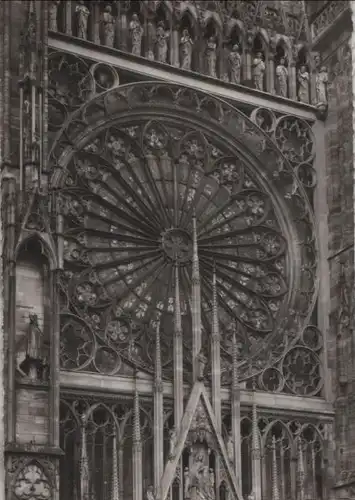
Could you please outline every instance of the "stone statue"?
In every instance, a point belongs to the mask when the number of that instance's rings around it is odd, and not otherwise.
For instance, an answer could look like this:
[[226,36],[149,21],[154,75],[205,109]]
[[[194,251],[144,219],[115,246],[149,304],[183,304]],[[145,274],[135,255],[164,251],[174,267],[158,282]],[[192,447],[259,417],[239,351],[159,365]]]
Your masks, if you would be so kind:
[[189,468],[187,467],[185,467],[184,472],[184,500],[188,499],[189,498],[190,484],[190,475]]
[[285,65],[285,59],[281,58],[279,63],[276,68],[276,74],[277,80],[276,91],[277,95],[284,97],[287,97],[288,77],[288,70]]
[[166,31],[165,29],[164,22],[159,22],[158,25],[156,32],[156,61],[165,63],[167,62],[168,50],[168,43],[167,41],[170,36],[170,32]]
[[169,458],[170,460],[174,457],[175,449],[177,441],[177,433],[175,427],[173,427],[169,432]]
[[202,350],[202,348],[197,356],[198,366],[198,372],[197,376],[198,380],[202,381],[204,378],[204,374],[207,362],[207,359]]
[[26,358],[28,369],[28,374],[30,378],[35,380],[39,378],[39,371],[43,369],[43,336],[42,332],[39,327],[38,322],[38,316],[35,314],[30,314],[29,317],[30,322],[29,327],[27,347]]
[[211,467],[209,471],[210,486],[214,491],[215,483],[215,474],[213,469]]
[[299,101],[305,103],[309,103],[309,80],[310,78],[309,73],[306,68],[306,66],[302,65],[299,70],[298,73],[298,84],[299,82],[298,97]]
[[88,16],[89,18],[90,13],[89,9],[85,6],[84,1],[85,0],[79,0],[79,5],[76,6],[76,9],[78,25],[77,35],[78,37],[86,40],[87,38]]
[[215,489],[214,485],[215,481],[214,474],[205,463],[204,458],[202,454],[198,454],[191,467],[190,474],[191,488],[195,488],[197,494],[197,498],[204,500],[215,500]]
[[182,35],[180,42],[180,68],[189,70],[191,69],[192,53],[193,42],[189,33],[187,29],[184,29]]
[[227,444],[226,449],[227,447],[227,455],[229,460],[231,464],[234,464],[234,441],[232,433],[230,432],[228,436]]
[[252,72],[254,87],[258,90],[263,90],[264,88],[264,78],[265,68],[266,70],[265,64],[262,58],[262,53],[260,52],[259,51],[253,61],[252,68]]
[[113,15],[112,14],[112,7],[109,5],[107,5],[104,10],[102,20],[104,35],[104,44],[109,47],[113,47],[114,45],[114,29],[115,19]]
[[216,54],[217,44],[215,38],[216,37],[210,37],[207,42],[206,51],[206,52],[207,74],[212,77],[216,78],[217,77],[216,68]]
[[49,24],[48,29],[52,31],[58,31],[58,24],[57,20],[58,14],[58,7],[60,3],[60,0],[53,0],[50,2],[49,13]]
[[238,44],[235,44],[232,49],[232,50],[229,55],[230,75],[230,82],[235,83],[239,84],[240,83],[241,71],[241,57]]
[[327,70],[325,66],[322,66],[319,72],[317,72],[316,77],[316,104],[327,104],[327,92],[328,78],[328,74]]
[[131,50],[132,54],[137,55],[141,55],[141,46],[142,42],[143,30],[142,26],[136,13],[133,13],[131,21],[129,27],[131,39]]
[[155,500],[154,489],[154,487],[152,486],[148,486],[146,493],[146,500]]

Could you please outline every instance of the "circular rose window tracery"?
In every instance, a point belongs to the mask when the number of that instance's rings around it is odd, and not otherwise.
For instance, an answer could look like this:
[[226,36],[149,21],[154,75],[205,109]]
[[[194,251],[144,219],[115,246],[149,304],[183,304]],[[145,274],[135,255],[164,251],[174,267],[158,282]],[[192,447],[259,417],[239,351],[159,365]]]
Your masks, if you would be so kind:
[[[175,287],[175,266],[178,266],[185,348],[190,346],[192,226],[192,216],[196,213],[201,282],[203,335],[209,336],[211,322],[212,270],[215,264],[218,289],[222,352],[228,357],[230,353],[230,325],[237,319],[241,377],[247,377],[281,355],[300,319],[288,313],[302,304],[304,318],[309,314],[303,297],[308,296],[310,310],[315,289],[315,247],[310,259],[291,239],[302,225],[312,226],[310,211],[301,188],[297,188],[285,160],[274,165],[260,163],[260,169],[256,168],[255,155],[261,155],[267,141],[256,127],[252,137],[253,150],[248,161],[245,147],[240,147],[241,136],[254,127],[245,116],[215,99],[204,111],[202,94],[194,92],[199,99],[200,127],[180,114],[188,97],[187,88],[166,105],[172,108],[160,118],[149,116],[157,99],[157,115],[167,96],[158,94],[156,86],[146,84],[150,92],[149,109],[126,115],[118,109],[126,101],[132,109],[146,106],[147,87],[140,85],[115,90],[116,102],[111,92],[96,99],[96,120],[100,101],[105,107],[106,120],[95,130],[87,123],[88,134],[82,124],[82,138],[73,149],[68,148],[59,159],[64,171],[60,187],[65,224],[64,235],[65,270],[63,284],[69,299],[65,307],[85,321],[97,339],[96,350],[106,345],[105,356],[111,350],[141,366],[151,370],[154,348],[152,323],[159,317],[162,325],[162,346],[165,370],[170,371]],[[80,112],[88,123],[91,118],[89,105]],[[233,143],[228,136],[229,123],[237,140]],[[116,121],[107,118],[111,105]],[[216,120],[217,111],[223,111],[225,105],[230,117],[225,112]],[[300,270],[302,265],[307,277],[303,284]],[[296,218],[297,210],[301,205],[302,222]],[[212,109],[208,124],[202,119]],[[281,190],[275,195],[281,179],[285,181]],[[234,112],[239,122],[232,120]]]

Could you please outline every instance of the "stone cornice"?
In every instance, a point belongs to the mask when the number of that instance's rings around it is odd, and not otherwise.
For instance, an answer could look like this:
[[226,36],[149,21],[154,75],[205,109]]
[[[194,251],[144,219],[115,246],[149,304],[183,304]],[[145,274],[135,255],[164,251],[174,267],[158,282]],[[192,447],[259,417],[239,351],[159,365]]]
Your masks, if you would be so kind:
[[[134,393],[136,383],[134,378],[119,376],[115,377],[86,372],[78,373],[67,371],[61,371],[60,378],[60,384],[61,390],[78,391],[82,394],[86,390],[90,391],[89,396],[92,392],[109,395],[120,394],[124,396]],[[315,415],[320,416],[327,420],[331,420],[334,415],[334,410],[332,404],[320,398],[304,397],[282,394],[274,394],[260,391],[256,391],[257,403],[258,407],[266,411],[270,410],[272,414],[288,412],[295,414]],[[141,397],[148,396],[153,397],[154,385],[154,381],[148,378],[144,379],[142,373],[136,385]],[[252,392],[241,388],[240,395],[241,405],[251,407],[253,395]],[[165,398],[173,398],[173,387],[172,383],[163,381],[163,394]],[[222,403],[230,400],[230,390],[226,388],[221,388],[221,399]],[[189,394],[190,386],[184,386],[185,398]]]

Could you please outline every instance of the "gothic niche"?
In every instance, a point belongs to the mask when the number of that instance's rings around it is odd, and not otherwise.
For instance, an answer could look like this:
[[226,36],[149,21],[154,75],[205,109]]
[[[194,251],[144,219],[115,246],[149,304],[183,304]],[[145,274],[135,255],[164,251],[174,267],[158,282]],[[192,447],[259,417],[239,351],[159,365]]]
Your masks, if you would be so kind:
[[215,440],[210,428],[207,417],[202,407],[198,407],[187,439],[183,457],[183,463],[184,469],[183,473],[184,491],[184,500],[194,500],[199,498],[203,498],[207,500],[215,500],[216,496],[215,463],[218,456]]
[[[245,380],[280,359],[300,336],[302,320],[293,312],[296,299],[305,319],[312,309],[316,285],[316,242],[309,202],[295,171],[279,154],[274,142],[241,113],[202,93],[163,84],[136,84],[119,87],[97,98],[76,114],[90,121],[90,106],[95,105],[95,118],[104,108],[105,118],[119,106],[143,107],[148,95],[151,109],[158,105],[170,110],[165,118],[149,118],[143,108],[138,118],[120,119],[121,111],[107,127],[90,132],[80,146],[58,161],[66,175],[61,179],[60,192],[63,202],[64,271],[61,278],[61,365],[64,369],[94,371],[107,374],[131,373],[134,366],[150,373],[154,372],[155,338],[153,322],[160,318],[163,376],[171,379],[173,373],[171,339],[173,328],[175,272],[177,266],[180,285],[181,314],[187,377],[191,360],[191,313],[190,309],[192,238],[192,218],[196,213],[198,250],[201,273],[203,343],[207,344],[211,329],[212,271],[216,267],[222,362],[222,382],[229,385],[232,346],[230,325],[235,317],[240,325],[237,331],[239,380]],[[260,183],[260,173],[246,161],[237,148],[229,147],[222,137],[229,126],[231,113],[237,114],[233,134],[259,157],[258,168],[280,194],[277,203],[264,181]],[[305,159],[308,151],[299,144],[300,158],[289,141],[285,141],[287,120],[277,119],[272,132],[295,167]],[[213,134],[190,118],[182,120],[183,115],[195,107],[221,131]],[[303,234],[312,234],[306,245],[295,247],[289,237],[295,230],[302,242]],[[289,267],[299,263],[310,271],[306,274]],[[205,372],[208,380],[210,370],[207,365]],[[76,134],[73,126],[67,133]]]
[[266,82],[266,60],[267,62],[266,44],[263,38],[259,32],[254,38],[252,46],[252,84],[253,88],[263,91],[265,90]]
[[49,371],[49,358],[48,315],[49,278],[49,268],[48,261],[44,254],[41,242],[33,238],[25,242],[18,254],[16,266],[16,362],[19,373],[34,381],[48,381]]

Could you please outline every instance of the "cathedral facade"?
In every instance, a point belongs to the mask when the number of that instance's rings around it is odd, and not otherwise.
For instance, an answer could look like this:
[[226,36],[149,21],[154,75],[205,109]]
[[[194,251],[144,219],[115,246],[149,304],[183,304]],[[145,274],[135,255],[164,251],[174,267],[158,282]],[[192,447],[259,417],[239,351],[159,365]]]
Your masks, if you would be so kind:
[[353,319],[354,242],[351,6],[349,1],[228,0],[224,1],[132,0],[126,1],[14,0],[0,3],[0,116],[2,289],[0,343],[3,417],[0,421],[0,500],[330,500],[355,498],[355,343]]

